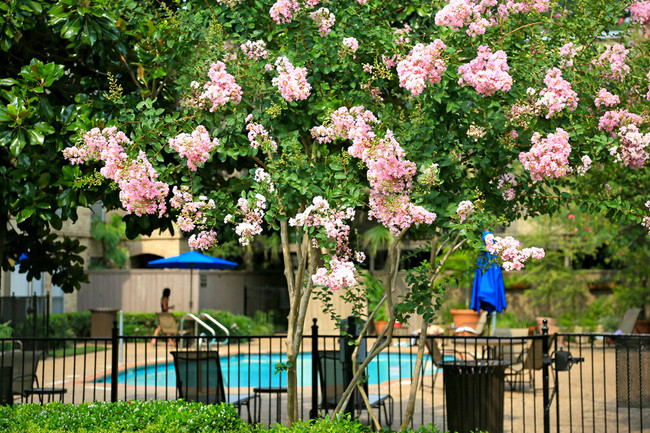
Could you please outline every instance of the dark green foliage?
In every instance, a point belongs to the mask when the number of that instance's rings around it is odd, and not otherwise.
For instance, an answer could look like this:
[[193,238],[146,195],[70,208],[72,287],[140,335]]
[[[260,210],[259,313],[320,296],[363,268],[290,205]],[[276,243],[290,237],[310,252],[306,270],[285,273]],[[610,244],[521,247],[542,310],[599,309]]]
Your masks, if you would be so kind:
[[[373,431],[370,427],[362,425],[352,420],[348,416],[320,419],[313,423],[308,421],[300,421],[291,427],[278,424],[267,428],[260,425],[250,425],[241,420],[235,408],[229,405],[207,405],[177,401],[132,401],[112,403],[101,402],[76,405],[56,403],[49,403],[42,406],[37,404],[22,404],[11,407],[0,406],[0,430],[7,433],[78,432],[91,432],[112,433],[125,432],[164,433],[217,432],[258,433],[364,433]],[[422,433],[437,433],[440,431],[432,426],[423,426],[415,432]]]

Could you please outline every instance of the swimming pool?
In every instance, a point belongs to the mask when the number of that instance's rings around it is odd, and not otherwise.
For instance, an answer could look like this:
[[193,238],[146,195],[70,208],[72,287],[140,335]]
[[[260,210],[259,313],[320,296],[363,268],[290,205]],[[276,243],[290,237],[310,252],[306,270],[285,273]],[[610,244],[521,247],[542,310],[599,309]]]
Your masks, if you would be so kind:
[[[221,364],[225,387],[286,387],[286,373],[282,372],[275,374],[275,365],[286,360],[285,354],[274,353],[270,354],[240,354],[221,357]],[[389,380],[408,379],[412,376],[416,355],[409,353],[382,353],[371,361],[367,369],[369,385],[378,384]],[[128,369],[118,373],[118,383],[127,385],[176,387],[176,376],[173,362],[159,363]],[[297,362],[298,372],[298,386],[311,386],[312,362],[311,353],[304,353],[299,355]],[[111,384],[111,376],[107,375],[97,380],[98,383]],[[436,369],[428,362],[424,374],[432,374]]]

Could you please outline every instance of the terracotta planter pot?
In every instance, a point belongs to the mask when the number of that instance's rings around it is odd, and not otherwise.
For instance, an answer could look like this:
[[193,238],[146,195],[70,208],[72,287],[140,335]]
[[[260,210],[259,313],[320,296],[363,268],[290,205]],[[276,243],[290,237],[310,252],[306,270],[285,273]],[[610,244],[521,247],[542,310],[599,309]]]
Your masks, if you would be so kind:
[[[450,309],[453,319],[453,323],[456,328],[464,326],[468,326],[474,328],[478,324],[479,318],[479,313],[473,310],[469,309]],[[455,335],[462,336],[470,336],[474,334],[467,332],[462,332]]]
[[375,330],[376,335],[379,335],[384,329],[388,324],[388,321],[373,321],[373,325]]

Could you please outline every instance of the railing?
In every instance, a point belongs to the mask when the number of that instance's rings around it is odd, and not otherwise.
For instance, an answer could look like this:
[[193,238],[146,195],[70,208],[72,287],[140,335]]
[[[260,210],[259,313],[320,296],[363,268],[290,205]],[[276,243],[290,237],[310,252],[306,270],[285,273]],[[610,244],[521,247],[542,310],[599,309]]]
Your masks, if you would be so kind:
[[[474,381],[468,393],[450,399],[463,385],[444,372],[475,364],[506,360],[518,366],[496,374],[497,382],[503,380],[502,429],[507,432],[650,432],[650,335],[578,334],[562,333],[550,336],[469,338],[437,336],[433,340],[443,357],[443,367],[425,347],[425,363],[418,383],[416,405],[411,427],[434,424],[442,431],[449,429],[458,408],[470,408],[482,385]],[[16,395],[14,401],[36,402],[61,399],[69,403],[127,400],[160,400],[177,398],[176,376],[170,351],[176,350],[166,336],[154,338],[156,345],[151,344],[152,337],[119,336],[115,327],[113,336],[108,338],[22,338],[22,352],[7,339],[0,340],[4,350],[0,367],[16,359],[16,354],[42,351],[46,354],[33,371],[36,380],[23,396]],[[225,387],[229,393],[260,395],[257,417],[264,423],[286,422],[286,372],[275,366],[286,359],[285,339],[281,336],[231,336],[228,344],[218,348]],[[367,367],[367,393],[374,396],[392,396],[392,429],[399,429],[409,395],[417,347],[413,336],[395,336],[387,349]],[[326,354],[341,354],[341,336],[322,336],[314,323],[313,334],[303,337],[302,353],[297,362],[299,416],[305,420],[332,410],[324,402],[321,382],[328,380],[323,370],[318,370],[318,359]],[[199,336],[175,337],[179,347],[199,346]],[[352,403],[350,411],[364,422],[368,422],[368,411]],[[373,408],[373,412],[384,426],[388,421],[386,405]],[[519,347],[527,347],[530,361],[520,359]],[[123,341],[123,364],[119,363],[117,346]],[[377,337],[365,337],[366,348],[371,347]],[[0,390],[7,384],[7,376],[1,375]],[[21,364],[22,370],[30,370],[25,364]]]
[[[194,334],[199,336],[196,342],[196,347],[201,348],[203,344],[203,336],[199,334],[198,329],[199,325],[212,334],[212,336],[216,337],[216,334],[213,328],[208,325],[200,319],[195,315],[191,313],[186,313],[181,319],[179,325],[179,329],[180,331],[184,330],[184,323],[186,318],[192,319],[195,323],[195,330]],[[180,342],[181,343],[179,347],[182,348],[185,341],[185,339],[181,339]],[[213,338],[209,346],[217,340]]]

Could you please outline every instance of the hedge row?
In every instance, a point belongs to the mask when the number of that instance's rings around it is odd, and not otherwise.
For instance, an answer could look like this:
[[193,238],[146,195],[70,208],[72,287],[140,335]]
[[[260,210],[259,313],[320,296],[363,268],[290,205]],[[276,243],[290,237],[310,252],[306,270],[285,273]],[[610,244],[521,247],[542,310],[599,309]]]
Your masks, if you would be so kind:
[[[207,405],[177,401],[134,401],[111,403],[87,403],[79,405],[64,404],[56,402],[43,405],[33,404],[20,404],[11,406],[0,406],[0,431],[10,433],[41,433],[45,432],[78,433],[92,432],[105,433],[130,432],[159,433],[204,432],[265,433],[360,433],[371,432],[370,428],[344,417],[334,420],[322,419],[314,423],[300,422],[291,427],[278,424],[269,428],[258,425],[251,425],[241,420],[235,408],[230,405]],[[421,433],[432,433],[439,431],[430,426],[417,431]]]

